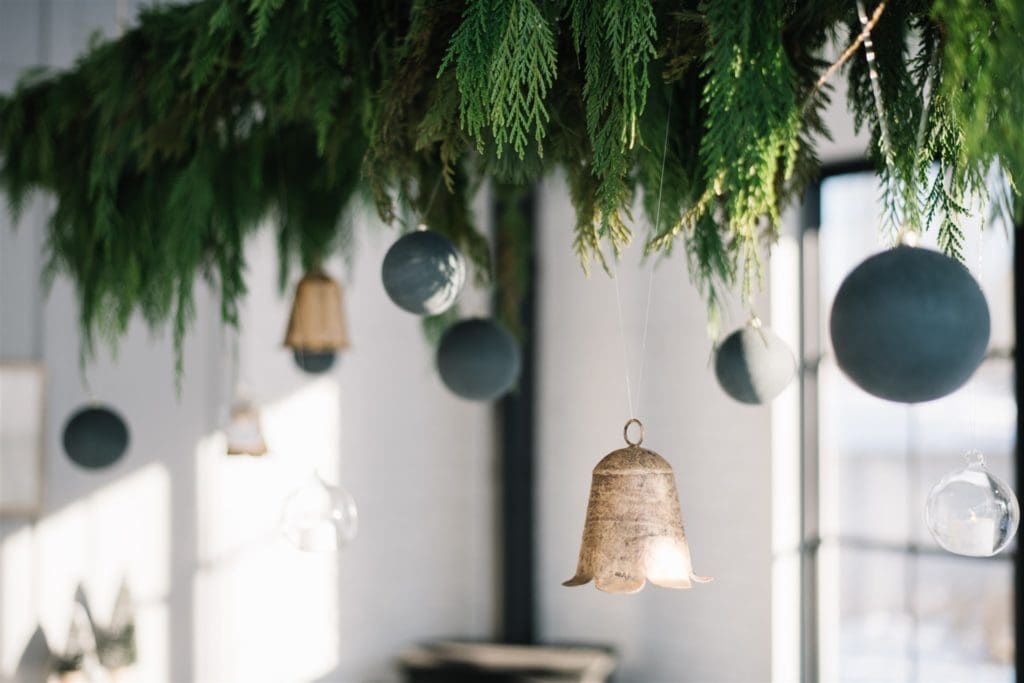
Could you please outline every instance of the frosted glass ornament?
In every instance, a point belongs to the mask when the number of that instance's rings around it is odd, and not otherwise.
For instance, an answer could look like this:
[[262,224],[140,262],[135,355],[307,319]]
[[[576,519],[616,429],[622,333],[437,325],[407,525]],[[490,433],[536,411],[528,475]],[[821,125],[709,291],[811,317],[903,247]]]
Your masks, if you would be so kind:
[[975,449],[965,454],[966,466],[948,474],[929,492],[926,508],[926,521],[931,534],[941,547],[954,554],[976,557],[985,557],[997,554],[1007,546],[1017,531],[1020,515],[1018,500],[1010,487],[986,469],[982,454]]
[[447,237],[421,226],[420,230],[405,235],[395,242],[387,253],[382,265],[382,279],[386,292],[393,302],[405,311],[419,315],[437,315],[449,309],[455,302],[465,283],[466,267],[462,257],[454,245]]
[[343,489],[325,483],[318,475],[314,475],[309,481],[288,496],[284,505],[281,524],[282,532],[298,549],[307,552],[336,552],[355,538],[357,531],[357,510],[355,502],[351,495]]

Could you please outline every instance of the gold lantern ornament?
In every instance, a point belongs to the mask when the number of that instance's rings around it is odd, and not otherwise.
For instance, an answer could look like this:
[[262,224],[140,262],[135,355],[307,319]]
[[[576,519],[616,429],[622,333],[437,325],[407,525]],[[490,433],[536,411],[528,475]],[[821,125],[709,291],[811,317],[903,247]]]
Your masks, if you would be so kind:
[[340,284],[317,267],[304,275],[298,284],[285,338],[284,345],[297,351],[315,353],[321,353],[342,350],[349,346],[349,342],[342,301],[342,293]]
[[[611,452],[594,468],[589,501],[576,574],[564,586],[581,586],[593,580],[597,589],[611,593],[634,593],[640,591],[648,581],[661,587],[689,589],[693,582],[704,583],[712,579],[694,574],[683,523],[674,474],[670,464],[657,453],[641,447],[644,435],[643,424],[635,417],[626,423],[623,434],[628,447]],[[638,429],[638,439],[632,442],[629,433],[634,424]]]
[[259,410],[250,400],[237,396],[231,407],[230,414],[230,419],[225,429],[228,455],[240,455],[261,456],[266,454],[268,449],[262,433]]

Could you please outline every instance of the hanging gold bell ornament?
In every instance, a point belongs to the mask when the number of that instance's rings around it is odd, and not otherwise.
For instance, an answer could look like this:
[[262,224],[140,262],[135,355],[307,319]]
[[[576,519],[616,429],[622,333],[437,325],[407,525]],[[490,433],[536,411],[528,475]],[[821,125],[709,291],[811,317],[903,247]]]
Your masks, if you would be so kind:
[[[691,588],[692,582],[705,583],[712,579],[694,575],[683,523],[674,474],[670,464],[657,453],[640,447],[644,435],[642,422],[634,418],[625,423],[624,436],[628,447],[614,451],[601,460],[594,470],[588,507],[576,574],[563,586],[579,586],[594,580],[597,589],[612,593],[634,593],[640,591],[647,581],[659,586],[673,588]],[[634,424],[639,428],[639,439],[630,441],[629,430]]]
[[318,354],[332,353],[347,348],[349,344],[343,308],[341,287],[335,280],[319,269],[314,269],[303,276],[297,287],[284,345],[296,351],[297,359],[301,353]]
[[262,432],[259,411],[248,399],[240,398],[234,401],[231,407],[229,422],[225,429],[228,455],[241,455],[260,456],[266,454],[268,450]]

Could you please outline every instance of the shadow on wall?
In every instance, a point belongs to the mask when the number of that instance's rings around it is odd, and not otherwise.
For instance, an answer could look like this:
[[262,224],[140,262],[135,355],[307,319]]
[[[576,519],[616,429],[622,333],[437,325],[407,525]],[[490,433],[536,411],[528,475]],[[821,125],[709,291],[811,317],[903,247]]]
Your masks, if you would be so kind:
[[[288,444],[287,454],[279,452],[257,459],[227,457],[224,435],[218,432],[200,440],[192,458],[177,458],[175,484],[188,488],[181,476],[183,467],[193,473],[196,531],[173,533],[172,479],[165,464],[149,462],[136,467],[110,482],[4,536],[0,549],[4,560],[2,624],[3,652],[22,651],[13,665],[3,666],[13,681],[44,681],[44,673],[69,646],[62,640],[69,631],[76,604],[85,605],[90,623],[95,621],[84,592],[97,596],[97,604],[107,606],[123,574],[140,598],[135,613],[139,659],[133,675],[140,681],[191,680],[201,671],[203,680],[304,680],[331,670],[338,662],[337,555],[303,555],[283,541],[277,530],[283,500],[314,468],[328,480],[336,479],[339,450],[340,391],[336,382],[324,377],[263,409],[269,444]],[[173,618],[188,618],[188,643],[181,643],[170,629]],[[181,650],[194,652],[195,662],[184,669],[171,663]],[[186,606],[172,588],[175,584],[187,586],[191,598]],[[31,633],[20,649],[17,635]]]

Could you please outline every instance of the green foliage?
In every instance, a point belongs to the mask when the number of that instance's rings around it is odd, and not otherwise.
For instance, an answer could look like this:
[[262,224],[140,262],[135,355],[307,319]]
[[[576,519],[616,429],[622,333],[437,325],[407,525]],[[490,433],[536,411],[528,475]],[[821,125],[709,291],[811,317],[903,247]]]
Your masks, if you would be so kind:
[[[500,306],[511,326],[531,250],[520,218],[501,222],[493,247],[477,230],[470,203],[485,180],[492,180],[510,206],[519,188],[555,171],[563,172],[577,213],[571,239],[585,269],[595,259],[605,268],[631,240],[638,206],[651,224],[646,250],[668,254],[680,243],[713,322],[732,288],[749,298],[761,274],[762,253],[776,237],[780,213],[818,175],[817,141],[829,135],[822,118],[833,84],[818,85],[831,44],[846,45],[861,31],[854,3],[844,1],[634,0],[320,0],[202,0],[150,8],[117,40],[95,45],[63,73],[28,72],[13,93],[0,97],[0,186],[15,211],[38,189],[56,199],[47,234],[48,271],[70,275],[78,294],[87,355],[98,335],[115,340],[138,312],[153,326],[170,325],[179,348],[194,315],[193,289],[200,275],[220,292],[222,319],[233,324],[245,289],[245,244],[269,218],[277,231],[282,285],[295,267],[312,268],[334,251],[351,251],[351,213],[369,200],[387,223],[425,223],[449,236],[471,258],[478,281],[499,280]],[[855,123],[871,131],[871,153],[882,174],[887,226],[935,228],[944,251],[962,256],[961,221],[985,194],[986,178],[998,169],[1014,188],[1024,174],[1024,88],[1024,4],[1011,0],[910,0],[888,3],[873,33],[885,121],[892,143],[888,153],[862,50],[844,68]],[[1020,199],[994,196],[1008,211],[1021,208]]]
[[941,26],[944,42],[940,89],[949,99],[956,121],[960,124],[966,155],[972,160],[998,161],[1015,183],[1024,177],[1024,136],[1020,135],[1021,123],[1024,119],[1024,99],[1021,95],[1024,70],[1024,5],[1016,0],[989,0],[980,3],[963,0],[936,0],[930,14]]
[[511,145],[520,159],[524,157],[531,129],[539,151],[548,117],[544,101],[555,77],[556,54],[553,34],[547,21],[532,0],[469,0],[463,22],[456,31],[439,70],[440,75],[454,61],[461,100],[460,117],[462,125],[475,140],[479,151],[484,152],[484,129],[493,131],[499,159],[504,145]]
[[573,44],[584,65],[585,78],[582,95],[584,99],[586,127],[591,147],[591,168],[597,182],[590,189],[578,178],[574,194],[581,199],[576,205],[585,209],[579,221],[574,246],[585,267],[592,256],[607,266],[599,244],[607,237],[617,257],[620,249],[629,243],[632,234],[622,217],[630,218],[628,206],[631,196],[628,180],[632,162],[629,152],[637,143],[638,121],[643,112],[649,81],[647,70],[649,61],[655,56],[656,21],[651,0],[607,0],[603,2],[572,0],[569,10]]
[[782,0],[767,0],[757,3],[718,0],[704,3],[710,43],[704,69],[705,84],[703,96],[707,117],[700,152],[708,188],[721,198],[720,205],[744,263],[743,294],[751,296],[753,278],[760,277],[759,226],[762,218],[766,219],[770,230],[775,231],[779,218],[776,177],[789,178],[795,163],[800,121],[795,92],[795,76],[782,45]]

